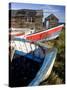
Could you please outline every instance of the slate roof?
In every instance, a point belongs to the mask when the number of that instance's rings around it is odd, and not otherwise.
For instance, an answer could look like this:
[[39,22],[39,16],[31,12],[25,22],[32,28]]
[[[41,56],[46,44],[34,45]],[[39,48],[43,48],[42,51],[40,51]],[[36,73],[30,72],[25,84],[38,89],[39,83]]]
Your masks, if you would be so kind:
[[56,18],[54,19],[59,20],[54,14],[50,14],[49,16],[44,19],[47,20],[51,18]]
[[27,17],[32,16],[30,17],[37,16],[42,16],[43,18],[43,11],[41,10],[33,10],[25,9],[21,9],[19,10],[9,10],[9,13],[11,13],[11,17],[20,16],[29,16]]

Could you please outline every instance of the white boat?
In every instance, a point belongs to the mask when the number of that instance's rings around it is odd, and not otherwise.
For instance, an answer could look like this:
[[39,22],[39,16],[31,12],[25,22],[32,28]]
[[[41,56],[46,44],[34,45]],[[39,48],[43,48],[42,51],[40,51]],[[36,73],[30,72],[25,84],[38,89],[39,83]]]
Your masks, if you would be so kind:
[[35,43],[24,39],[18,38],[14,38],[11,42],[12,47],[14,47],[14,53],[13,51],[12,56],[10,64],[10,66],[9,81],[10,79],[9,84],[11,87],[27,86],[35,86],[40,84],[41,81],[42,83],[42,81],[47,79],[49,76],[51,72],[56,58],[57,50],[56,48],[49,48],[46,46],[41,46],[37,44],[39,43]]

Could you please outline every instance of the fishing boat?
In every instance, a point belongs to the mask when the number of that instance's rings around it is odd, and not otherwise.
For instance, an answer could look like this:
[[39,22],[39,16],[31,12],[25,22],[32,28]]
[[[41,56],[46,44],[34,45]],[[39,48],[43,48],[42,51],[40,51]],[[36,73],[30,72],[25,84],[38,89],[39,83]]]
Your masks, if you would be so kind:
[[[16,30],[16,32],[14,29],[14,32],[13,30],[11,34],[13,38],[13,36],[20,38],[18,37],[22,38],[33,41],[41,41],[45,40],[46,41],[51,40],[57,38],[60,34],[61,31],[64,26],[65,25],[61,25],[57,26],[47,30],[44,30],[40,32],[33,33],[32,31],[32,34],[30,29],[30,32],[23,34],[21,29],[21,33],[20,30]],[[28,31],[28,30],[27,29],[27,31]]]
[[13,38],[13,40],[11,40],[10,45],[11,45],[10,48],[10,59],[9,63],[10,61],[9,65],[10,63],[9,68],[9,86],[12,87],[28,86],[36,86],[40,84],[41,81],[42,83],[42,81],[47,79],[49,76],[51,72],[56,58],[57,50],[56,48],[49,48],[46,46],[38,45],[40,44],[31,41],[19,38]]

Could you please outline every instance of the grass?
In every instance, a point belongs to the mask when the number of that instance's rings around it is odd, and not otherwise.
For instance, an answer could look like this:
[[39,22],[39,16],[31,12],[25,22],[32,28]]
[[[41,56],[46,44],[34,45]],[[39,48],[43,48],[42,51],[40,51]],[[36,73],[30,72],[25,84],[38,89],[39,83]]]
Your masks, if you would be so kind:
[[41,85],[51,85],[55,84],[53,85],[58,84],[64,84],[65,82],[65,28],[63,28],[63,29],[60,34],[60,35],[57,39],[46,42],[51,45],[53,46],[51,47],[56,47],[57,49],[58,50],[56,59],[53,67],[52,72],[48,79],[45,81],[41,82],[40,86]]

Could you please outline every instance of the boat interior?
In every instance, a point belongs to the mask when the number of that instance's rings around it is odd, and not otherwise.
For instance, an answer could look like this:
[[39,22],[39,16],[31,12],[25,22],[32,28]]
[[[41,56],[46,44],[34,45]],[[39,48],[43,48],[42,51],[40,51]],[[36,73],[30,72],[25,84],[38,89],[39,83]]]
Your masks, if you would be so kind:
[[[45,56],[49,53],[50,50],[47,48],[40,46],[36,45],[34,51],[31,47],[31,51],[30,49],[29,52],[25,54],[25,52],[19,50],[19,48],[17,51],[17,47],[15,50],[14,48],[10,47],[10,48],[9,52],[10,50],[9,55],[9,86],[14,87],[28,86],[36,76],[38,72],[42,66],[44,61],[44,59],[46,64],[47,60],[45,60]],[[12,55],[12,61],[11,59],[11,55]],[[12,52],[13,53],[15,53],[13,54],[10,53]],[[14,50],[14,52],[13,52],[13,48]],[[50,53],[49,55],[51,56]]]

